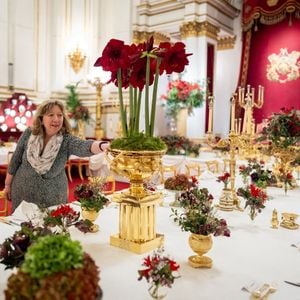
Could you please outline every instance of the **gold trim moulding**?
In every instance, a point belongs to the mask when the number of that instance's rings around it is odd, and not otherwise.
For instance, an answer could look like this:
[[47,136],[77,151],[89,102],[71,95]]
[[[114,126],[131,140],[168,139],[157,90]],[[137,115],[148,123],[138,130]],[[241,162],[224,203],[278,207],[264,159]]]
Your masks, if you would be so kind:
[[141,242],[139,243],[119,238],[119,234],[112,235],[110,238],[110,245],[118,247],[129,251],[138,254],[142,254],[153,250],[157,248],[158,248],[164,244],[164,236],[163,234],[159,234],[157,233],[155,238],[149,241]]

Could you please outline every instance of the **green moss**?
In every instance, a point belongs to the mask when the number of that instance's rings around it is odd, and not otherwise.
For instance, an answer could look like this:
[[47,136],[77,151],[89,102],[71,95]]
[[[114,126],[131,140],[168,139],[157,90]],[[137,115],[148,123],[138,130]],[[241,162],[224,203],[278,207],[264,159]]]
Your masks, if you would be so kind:
[[150,151],[164,150],[168,147],[166,145],[160,138],[156,137],[151,137],[147,136],[142,133],[140,133],[133,136],[122,138],[115,139],[111,144],[110,147],[113,149],[129,150],[134,151]]

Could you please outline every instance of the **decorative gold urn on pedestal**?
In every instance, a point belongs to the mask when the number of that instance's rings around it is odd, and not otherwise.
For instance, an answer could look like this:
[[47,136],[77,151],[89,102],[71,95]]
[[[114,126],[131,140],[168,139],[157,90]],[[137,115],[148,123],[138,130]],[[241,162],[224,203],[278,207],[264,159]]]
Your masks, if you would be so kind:
[[129,178],[130,184],[129,190],[113,196],[112,200],[120,204],[119,219],[119,233],[110,237],[110,244],[130,251],[138,254],[147,252],[161,246],[164,241],[164,235],[156,233],[156,206],[161,200],[162,194],[144,190],[143,183],[144,180],[151,177],[153,173],[160,170],[161,164],[161,158],[166,150],[156,151],[133,151],[117,150],[113,149],[108,151],[112,158],[110,164],[111,171],[123,176]]
[[208,252],[212,247],[213,243],[211,235],[206,235],[194,234],[192,233],[189,238],[189,244],[192,249],[198,255],[190,256],[189,259],[189,263],[192,267],[197,268],[211,268],[212,266],[212,259],[208,257],[203,255],[204,254]]

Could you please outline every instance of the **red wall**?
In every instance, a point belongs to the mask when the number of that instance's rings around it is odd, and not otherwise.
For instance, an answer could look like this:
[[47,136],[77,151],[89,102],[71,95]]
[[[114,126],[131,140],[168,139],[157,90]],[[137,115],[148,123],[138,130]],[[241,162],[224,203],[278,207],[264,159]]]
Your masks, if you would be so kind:
[[[265,101],[262,109],[254,109],[254,116],[257,123],[260,123],[263,118],[267,118],[271,113],[279,111],[281,107],[290,107],[292,106],[297,109],[300,109],[300,77],[296,80],[290,81],[283,83],[271,81],[267,79],[267,66],[269,63],[268,56],[274,53],[278,55],[281,48],[287,48],[288,52],[296,51],[300,52],[300,20],[292,19],[292,26],[288,26],[288,20],[284,20],[283,22],[273,25],[266,25],[258,24],[258,31],[253,31],[251,43],[247,83],[254,87],[257,94],[257,88],[259,84],[264,86],[265,90]],[[298,59],[298,71],[300,75],[300,59]]]

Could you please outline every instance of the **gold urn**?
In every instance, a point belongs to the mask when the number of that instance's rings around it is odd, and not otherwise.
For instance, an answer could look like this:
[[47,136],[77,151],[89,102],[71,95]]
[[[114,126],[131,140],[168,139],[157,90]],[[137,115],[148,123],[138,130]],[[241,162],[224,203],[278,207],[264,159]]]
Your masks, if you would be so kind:
[[144,180],[149,179],[154,173],[159,171],[161,167],[161,159],[166,150],[154,151],[130,151],[110,149],[109,151],[110,169],[114,172],[129,179],[130,185],[129,190],[118,194],[114,194],[112,200],[120,204],[119,217],[119,233],[110,237],[110,241],[111,245],[125,249],[138,254],[147,252],[161,246],[164,240],[164,236],[160,234],[156,233],[156,205],[161,201],[162,197],[161,193],[146,191],[143,185]]
[[196,234],[192,233],[189,238],[189,244],[191,248],[198,255],[190,256],[189,259],[189,263],[192,267],[197,268],[211,268],[212,266],[212,259],[203,255],[206,253],[212,248],[213,243],[211,235],[206,235]]
[[97,218],[99,215],[99,210],[98,212],[94,210],[88,210],[82,207],[81,209],[82,211],[82,217],[84,220],[88,220],[92,222],[93,224],[91,230],[93,232],[97,232],[99,230],[99,226],[98,225],[93,223]]

